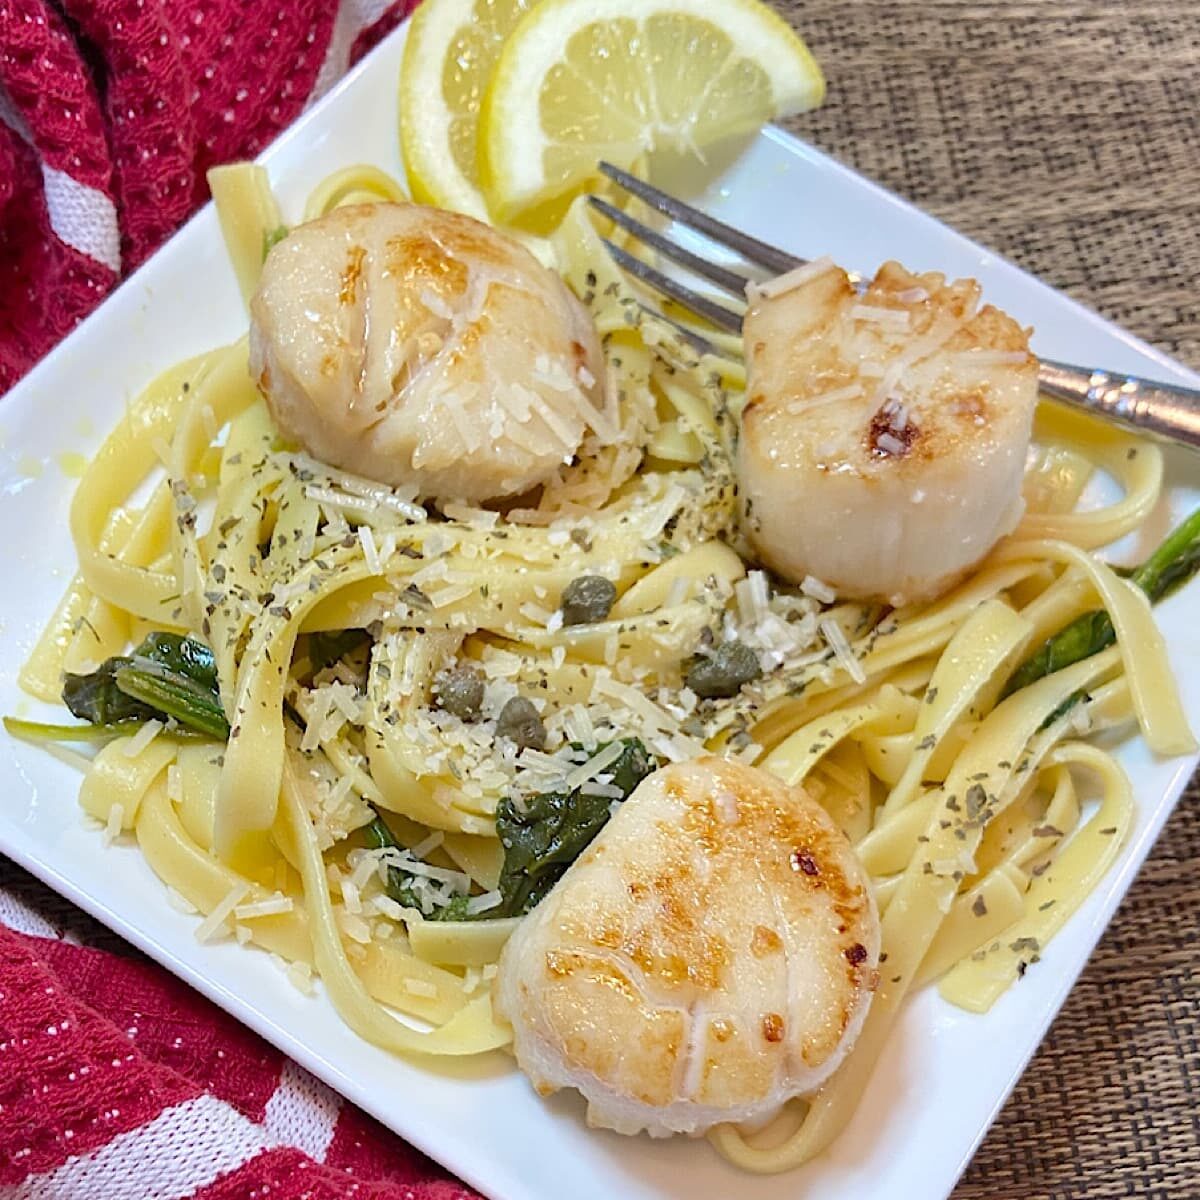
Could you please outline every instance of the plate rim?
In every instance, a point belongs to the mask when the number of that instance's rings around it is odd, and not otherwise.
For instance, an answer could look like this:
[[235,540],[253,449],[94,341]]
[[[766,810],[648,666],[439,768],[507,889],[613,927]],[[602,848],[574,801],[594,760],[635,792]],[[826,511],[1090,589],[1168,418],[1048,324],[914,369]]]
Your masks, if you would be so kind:
[[[96,900],[38,855],[30,838],[27,852],[22,828],[0,814],[0,850],[24,869],[282,1051],[349,1100],[394,1130],[394,1116],[387,1106],[374,1104],[368,1094],[282,1025],[174,953],[170,946],[141,933],[117,911]],[[1169,784],[1157,797],[1153,817],[1106,877],[1102,916],[1076,938],[1087,953],[1077,971],[1059,974],[1029,1050],[1014,1060],[1005,1087],[992,1098],[987,1117],[958,1157],[953,1177],[938,1195],[947,1196],[982,1143],[1062,1008],[1174,811],[1200,759],[1200,754],[1178,759]],[[1004,256],[968,236],[860,172],[774,124],[764,131],[767,138],[782,145],[788,153],[820,162],[824,168],[845,175],[910,221],[916,218],[933,230],[951,233],[989,261],[1052,294],[1055,303],[1070,306],[1092,326],[1114,337],[1183,382],[1200,383],[1200,374]],[[0,399],[0,413],[6,400],[36,390],[98,325],[102,325],[118,296],[141,283],[146,271],[170,245],[190,234],[193,225],[210,218],[211,200],[202,206]],[[382,50],[407,35],[408,18],[256,156],[256,162],[268,161],[285,147],[304,138],[309,127],[365,73]],[[496,1179],[484,1180],[469,1162],[448,1164],[446,1146],[417,1129],[396,1133],[487,1196]]]

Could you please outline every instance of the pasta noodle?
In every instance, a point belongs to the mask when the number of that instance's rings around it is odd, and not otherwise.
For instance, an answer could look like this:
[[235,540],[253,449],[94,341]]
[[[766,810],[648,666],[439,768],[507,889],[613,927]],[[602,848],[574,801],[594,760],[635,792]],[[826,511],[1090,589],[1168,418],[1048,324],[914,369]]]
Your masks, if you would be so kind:
[[[365,1038],[399,1053],[463,1056],[504,1046],[510,1033],[490,1010],[495,961],[519,918],[489,916],[502,873],[495,814],[505,797],[561,787],[613,738],[638,737],[660,763],[712,751],[734,755],[808,788],[849,835],[877,888],[887,962],[860,1041],[830,1082],[763,1132],[721,1127],[710,1138],[728,1159],[752,1172],[785,1170],[819,1153],[847,1121],[908,991],[931,981],[959,1007],[984,1012],[1038,955],[1111,864],[1131,823],[1132,793],[1119,765],[1084,734],[1135,719],[1152,749],[1177,754],[1194,746],[1145,596],[1088,553],[1138,527],[1158,499],[1163,469],[1158,449],[1051,406],[1040,413],[1024,521],[966,580],[933,603],[893,612],[770,587],[737,550],[730,455],[744,372],[734,357],[699,356],[684,335],[640,306],[578,203],[554,239],[562,273],[589,305],[604,341],[611,385],[610,439],[592,437],[531,506],[502,515],[462,505],[431,513],[411,495],[317,463],[282,443],[248,374],[246,339],[170,368],[134,400],[79,482],[70,517],[80,568],[20,677],[38,699],[58,700],[64,672],[85,673],[155,631],[187,633],[211,646],[229,740],[191,737],[176,725],[112,738],[85,764],[81,805],[112,830],[132,831],[153,871],[203,915],[205,936],[233,935],[318,976],[342,1019]],[[243,297],[253,294],[265,249],[283,219],[261,168],[237,166],[212,173],[214,197]],[[1117,644],[1001,699],[1003,685],[1022,656],[1081,612],[1106,609]],[[721,629],[736,629],[768,666],[762,679],[702,709],[683,672],[695,648]],[[403,196],[396,181],[370,166],[331,175],[310,197],[304,215]],[[536,695],[549,739],[543,752],[500,748],[492,733],[497,710],[516,693]],[[564,587],[582,575],[609,579],[617,596],[606,619],[565,629],[557,606]],[[443,671],[468,663],[484,677],[483,723],[469,725],[433,703]],[[1073,506],[1094,470],[1108,472],[1125,490],[1117,504],[1085,511]],[[1085,820],[1084,775],[1100,781],[1099,807]],[[408,904],[397,902],[390,872],[408,871]],[[457,902],[479,920],[438,920],[439,910]],[[394,846],[368,840],[380,820]],[[330,658],[321,647],[352,632]],[[735,343],[703,332],[730,355]]]

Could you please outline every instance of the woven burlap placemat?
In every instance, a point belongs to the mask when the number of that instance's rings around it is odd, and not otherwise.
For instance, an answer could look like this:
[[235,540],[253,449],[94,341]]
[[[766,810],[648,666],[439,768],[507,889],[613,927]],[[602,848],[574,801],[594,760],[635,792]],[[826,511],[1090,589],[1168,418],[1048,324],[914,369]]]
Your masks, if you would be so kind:
[[[1200,367],[1200,2],[1184,0],[774,0],[808,42],[827,72],[830,93],[822,110],[787,123],[794,132],[1192,366]],[[1200,777],[1196,778],[1041,1048],[954,1193],[955,1200],[1026,1200],[1122,1197],[1200,1198],[1200,883]]]
[[[792,130],[1193,366],[1200,366],[1200,312],[1193,272],[1200,263],[1200,4],[1187,0],[1023,0],[983,4],[964,0],[774,0],[812,45],[830,77],[829,98],[823,110],[788,123]],[[1191,787],[1046,1040],[954,1193],[955,1200],[1070,1200],[1115,1197],[1200,1198],[1200,936],[1199,938],[1200,778]],[[0,889],[89,944],[119,949],[117,939],[0,856]]]

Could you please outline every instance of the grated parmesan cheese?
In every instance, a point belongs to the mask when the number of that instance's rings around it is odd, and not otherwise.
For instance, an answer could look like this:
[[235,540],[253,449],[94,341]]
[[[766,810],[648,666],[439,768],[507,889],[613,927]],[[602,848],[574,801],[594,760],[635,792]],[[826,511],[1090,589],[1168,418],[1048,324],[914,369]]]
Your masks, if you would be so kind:
[[735,759],[748,765],[754,765],[762,752],[762,746],[750,740],[734,756]]
[[[367,494],[352,494],[329,487],[309,483],[305,486],[304,493],[307,498],[332,509],[358,513],[368,516],[377,516],[381,510],[390,510],[414,522],[424,522],[428,516],[427,510],[400,495],[395,491],[371,484]],[[349,483],[345,477],[342,482]]]
[[663,708],[655,704],[634,687],[616,680],[601,672],[595,680],[594,692],[620,701],[638,718],[643,738],[673,761],[681,761],[702,756],[705,752],[704,744],[680,731],[679,722]]
[[371,940],[371,932],[369,924],[360,916],[349,912],[343,909],[337,913],[337,920],[339,927],[344,934],[354,942],[363,945],[369,944]]
[[867,676],[860,662],[855,656],[843,630],[833,618],[827,617],[820,620],[819,629],[838,662],[856,684],[865,683]]
[[466,894],[469,890],[471,881],[469,876],[463,872],[434,866],[426,862],[414,859],[409,851],[398,851],[390,848],[382,852],[381,859],[388,865],[394,865],[419,878],[416,883],[422,878],[449,885],[453,893]]
[[406,910],[397,902],[387,895],[380,895],[373,898],[377,911],[383,916],[393,921],[400,921],[404,919]]
[[624,794],[621,789],[612,784],[600,782],[596,780],[590,780],[582,784],[580,788],[581,794],[619,802],[624,799]]
[[668,522],[675,514],[688,494],[677,484],[672,484],[659,502],[650,505],[645,509],[640,531],[642,536],[649,540],[659,537]]
[[124,806],[119,803],[114,803],[110,807],[103,833],[103,844],[107,847],[111,845],[121,831],[124,817]]
[[362,914],[362,904],[359,889],[350,878],[343,878],[341,889],[343,903],[347,912],[351,914]]
[[747,298],[752,302],[762,299],[774,299],[798,288],[810,280],[818,277],[835,267],[834,259],[826,255],[797,267],[790,271],[762,283],[749,283],[746,288]]
[[[580,438],[581,430],[578,423],[569,421],[551,407],[542,396],[530,390],[530,403],[533,410],[550,430],[559,443],[566,449],[573,450],[578,444]],[[579,395],[573,389],[572,394]]]
[[482,912],[488,911],[500,905],[502,901],[501,893],[497,890],[491,890],[480,895],[470,897],[466,903],[466,910],[469,915],[476,915]]
[[443,844],[445,835],[443,831],[433,831],[425,838],[409,849],[409,853],[415,858],[423,859]]
[[562,718],[564,731],[569,741],[579,743],[589,750],[594,749],[598,741],[593,723],[586,707],[581,704],[573,704],[563,711]]
[[800,589],[803,594],[812,598],[823,604],[832,604],[837,598],[836,593],[832,587],[811,575],[807,575],[800,585]]
[[874,323],[894,330],[901,331],[907,330],[910,325],[910,313],[906,310],[900,310],[864,304],[854,304],[848,312],[852,319]]
[[123,754],[130,758],[134,758],[141,754],[154,740],[164,728],[164,723],[156,719],[151,719],[143,724],[135,735],[130,738],[122,747]]
[[[435,393],[435,398],[439,401],[448,414],[460,441],[469,453],[477,451],[482,444],[478,423],[470,418],[461,398],[450,392]],[[413,465],[417,465],[415,455]]]
[[367,566],[372,574],[379,574],[381,569],[380,557],[377,550],[372,530],[369,526],[364,524],[359,526],[357,532]]
[[673,608],[683,603],[688,599],[694,580],[684,576],[677,576],[673,581],[664,602],[663,608]]
[[960,320],[943,313],[924,335],[913,340],[898,354],[892,359],[880,380],[876,393],[880,400],[884,400],[895,392],[896,386],[906,371],[920,362],[936,353],[954,337],[971,317],[967,316]]
[[310,996],[314,993],[314,986],[312,970],[309,964],[301,962],[292,962],[286,966],[285,972],[289,982],[302,994]]
[[276,895],[246,904],[239,904],[233,911],[234,917],[240,921],[288,913],[294,910],[294,901],[290,896]]
[[458,602],[473,594],[476,590],[475,585],[466,583],[451,584],[434,592],[428,592],[428,598],[433,609],[437,610]]
[[438,558],[432,562],[412,573],[409,579],[412,584],[422,589],[435,582],[448,582],[450,577],[450,567],[445,558]]
[[430,999],[436,999],[438,994],[436,986],[430,981],[409,977],[404,979],[403,984],[406,991],[413,995]]
[[462,523],[478,529],[489,530],[495,528],[500,518],[500,513],[471,506],[458,502],[449,502],[442,506],[443,513],[448,519]]
[[364,889],[371,878],[376,872],[378,867],[377,858],[371,851],[361,849],[351,850],[347,858],[348,864],[351,868],[350,880],[360,892]]
[[572,791],[599,775],[620,758],[625,750],[620,742],[615,741],[610,743],[580,766],[569,773],[564,781],[565,790]]
[[194,931],[196,940],[201,943],[207,943],[223,927],[229,917],[250,891],[250,885],[245,882],[239,882],[232,887]]
[[526,601],[519,606],[519,613],[533,623],[543,627],[548,627],[553,614],[532,601]]

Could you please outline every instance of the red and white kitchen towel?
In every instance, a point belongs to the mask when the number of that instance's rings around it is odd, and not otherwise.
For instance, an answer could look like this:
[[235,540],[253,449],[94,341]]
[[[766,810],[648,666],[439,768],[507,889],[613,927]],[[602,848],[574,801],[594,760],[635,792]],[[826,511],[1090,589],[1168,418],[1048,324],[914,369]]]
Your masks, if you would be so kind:
[[[206,199],[204,173],[216,163],[255,155],[408,12],[409,0],[0,0],[0,395],[9,388]],[[78,945],[0,890],[0,1196],[8,1200],[220,1200],[360,1197],[364,1200],[471,1200],[463,1186],[181,983],[154,966]]]
[[182,983],[155,966],[72,943],[11,896],[0,890],[0,1196],[8,1200],[301,1200],[478,1200],[472,1192]]
[[416,5],[414,0],[41,0],[0,0],[0,396],[80,320],[124,277],[144,260],[206,199],[205,172],[211,165],[255,155]]

